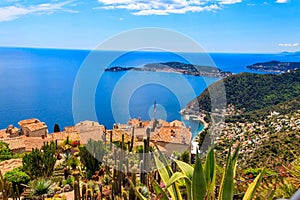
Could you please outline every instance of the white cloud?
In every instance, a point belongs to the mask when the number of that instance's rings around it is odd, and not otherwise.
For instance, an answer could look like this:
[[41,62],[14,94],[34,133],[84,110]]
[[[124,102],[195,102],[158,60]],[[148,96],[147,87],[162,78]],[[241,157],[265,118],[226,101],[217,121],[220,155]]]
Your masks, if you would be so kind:
[[240,3],[243,1],[241,0],[221,0],[220,3],[223,4],[231,4]]
[[102,4],[98,9],[107,9],[105,10],[122,9],[129,10],[134,15],[160,15],[179,14],[183,14],[189,12],[194,12],[211,11],[221,9],[223,4],[231,4],[240,2],[243,0],[184,0],[150,0],[152,1],[144,0],[98,0],[99,3]]
[[287,3],[289,1],[287,0],[276,0],[276,3]]
[[295,47],[299,46],[299,43],[281,43],[279,44],[278,45],[278,46],[285,47]]
[[64,7],[74,1],[71,0],[70,1],[66,1],[57,3],[46,3],[35,5],[26,6],[18,4],[16,5],[12,5],[8,6],[0,7],[0,22],[13,20],[29,14],[51,14],[58,11],[72,12],[76,12],[76,11],[69,9],[68,9]]

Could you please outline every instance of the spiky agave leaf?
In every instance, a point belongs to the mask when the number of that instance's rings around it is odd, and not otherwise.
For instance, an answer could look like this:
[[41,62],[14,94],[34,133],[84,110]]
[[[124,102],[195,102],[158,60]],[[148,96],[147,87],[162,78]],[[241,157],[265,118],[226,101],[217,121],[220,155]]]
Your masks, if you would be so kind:
[[259,185],[261,182],[265,173],[265,169],[262,170],[262,171],[249,186],[243,198],[243,200],[249,200],[253,199],[254,196],[256,191],[259,186]]
[[207,193],[207,187],[206,180],[204,172],[199,155],[197,153],[196,157],[196,161],[193,174],[192,181],[192,199],[195,200],[203,200]]

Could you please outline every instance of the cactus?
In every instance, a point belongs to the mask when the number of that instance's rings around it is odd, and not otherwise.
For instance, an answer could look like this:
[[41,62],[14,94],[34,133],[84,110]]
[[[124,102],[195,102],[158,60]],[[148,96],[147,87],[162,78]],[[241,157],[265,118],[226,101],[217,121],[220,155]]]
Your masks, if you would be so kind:
[[110,134],[110,148],[109,148],[111,152],[112,148],[112,134],[113,134],[111,129]]
[[0,172],[0,192],[2,192],[2,199],[4,200],[8,200],[8,198],[12,191],[12,183],[8,182],[6,177],[2,176],[1,170]]
[[81,199],[80,194],[80,188],[79,183],[76,179],[76,181],[74,181],[74,196],[75,200],[80,200]]
[[126,191],[123,191],[122,196],[123,196],[123,200],[128,200],[128,195]]
[[112,189],[112,198],[111,196],[112,200],[116,199],[115,198],[115,196],[116,184],[114,180],[113,179],[111,183]]
[[139,165],[140,171],[140,182],[143,183],[144,183],[144,164],[143,160],[141,160]]
[[134,144],[134,135],[135,127],[132,127],[132,132],[130,145],[129,152],[132,152]]
[[121,146],[121,150],[124,150],[125,146],[124,143],[125,145],[124,138],[124,134],[122,134]]
[[87,187],[85,183],[82,187],[82,195],[81,195],[84,200],[86,199]]
[[103,197],[103,189],[102,184],[99,183],[98,186],[99,187],[100,199],[104,198]]
[[89,179],[91,179],[94,172],[99,170],[100,169],[100,165],[104,156],[106,152],[105,153],[104,143],[101,141],[94,141],[90,139],[86,145],[82,147],[79,147],[80,151],[79,153],[81,162],[87,169],[87,174]]
[[92,200],[93,198],[93,194],[91,193],[93,193],[91,189],[88,189],[87,192],[87,200]]
[[[135,167],[133,167],[132,170],[132,182],[135,187],[136,185],[136,176],[138,169]],[[130,188],[129,195],[129,199],[131,200],[135,200],[136,198],[134,189],[131,187]]]

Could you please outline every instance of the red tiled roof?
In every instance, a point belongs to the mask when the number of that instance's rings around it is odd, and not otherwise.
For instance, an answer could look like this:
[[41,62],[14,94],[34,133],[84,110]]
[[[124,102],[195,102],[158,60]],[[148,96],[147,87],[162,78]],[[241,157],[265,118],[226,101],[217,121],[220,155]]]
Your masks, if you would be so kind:
[[31,119],[22,120],[18,122],[19,126],[22,126],[27,124],[38,123],[41,121],[35,118],[33,118]]
[[25,144],[24,141],[22,137],[14,137],[16,138],[11,138],[1,139],[0,141],[2,141],[8,144],[9,145],[9,149],[12,150],[16,150],[25,148]]
[[43,129],[47,129],[47,127],[45,123],[44,122],[40,122],[38,123],[28,124],[23,127],[25,128],[26,127],[27,128],[31,131],[35,131]]
[[6,133],[6,129],[2,129],[4,130],[0,130],[0,138],[5,138],[9,137],[9,134]]
[[151,140],[156,141],[160,141],[174,143],[183,143],[183,139],[185,142],[185,143],[189,143],[191,140],[191,133],[189,129],[184,127],[174,127],[170,126],[172,127],[163,127],[155,132],[151,137]]
[[78,132],[77,127],[75,126],[68,126],[64,128],[64,131],[68,133],[77,132]]

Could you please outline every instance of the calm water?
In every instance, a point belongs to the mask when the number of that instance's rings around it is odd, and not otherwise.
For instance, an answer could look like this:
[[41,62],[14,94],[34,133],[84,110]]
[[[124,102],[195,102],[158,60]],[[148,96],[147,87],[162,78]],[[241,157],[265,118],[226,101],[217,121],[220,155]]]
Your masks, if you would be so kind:
[[[72,110],[72,100],[73,88],[77,73],[83,64],[90,51],[75,50],[35,49],[25,48],[0,48],[0,129],[5,128],[10,124],[17,126],[17,122],[21,120],[34,117],[46,122],[51,133],[56,122],[62,127],[72,125],[79,120],[74,121]],[[94,96],[95,112],[99,122],[109,128],[116,122],[124,123],[131,117],[140,117],[145,120],[152,118],[154,113],[154,102],[156,102],[156,117],[168,120],[181,119],[179,112],[191,99],[198,95],[209,85],[219,79],[180,75],[173,73],[133,72],[107,72],[102,74],[96,88]],[[255,63],[273,60],[286,61],[300,61],[300,56],[289,56],[281,54],[225,54],[215,53],[210,56],[219,68],[236,73],[247,71],[244,66]],[[132,52],[123,55],[112,61],[109,66],[119,65],[126,67],[133,66],[137,67],[147,63],[173,61],[186,61],[185,58],[172,53],[144,52]],[[105,58],[119,55],[115,52],[99,52],[98,57]],[[102,71],[107,67],[100,62],[94,64],[100,67],[89,73],[93,74]],[[191,57],[200,57],[195,54],[186,54]]]

